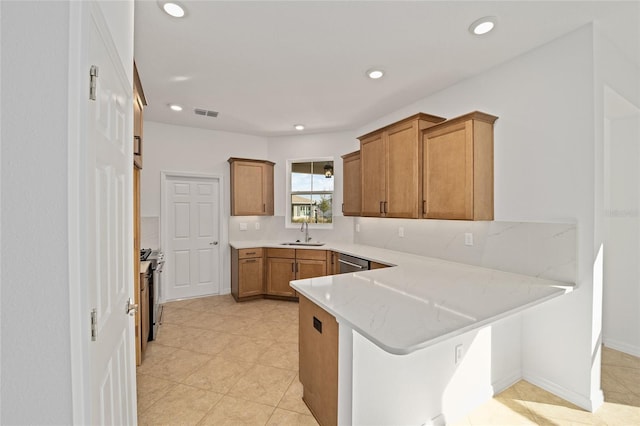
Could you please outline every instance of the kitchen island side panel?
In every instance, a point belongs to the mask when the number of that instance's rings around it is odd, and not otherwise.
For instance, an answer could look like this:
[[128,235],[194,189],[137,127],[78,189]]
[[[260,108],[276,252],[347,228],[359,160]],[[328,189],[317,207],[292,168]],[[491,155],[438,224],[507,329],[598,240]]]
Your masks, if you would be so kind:
[[[352,424],[449,424],[461,419],[469,412],[519,380],[521,373],[520,333],[521,316],[517,315],[481,329],[472,331],[432,346],[404,355],[393,355],[383,350],[356,332],[353,333]],[[456,361],[456,350],[459,346],[460,357]]]

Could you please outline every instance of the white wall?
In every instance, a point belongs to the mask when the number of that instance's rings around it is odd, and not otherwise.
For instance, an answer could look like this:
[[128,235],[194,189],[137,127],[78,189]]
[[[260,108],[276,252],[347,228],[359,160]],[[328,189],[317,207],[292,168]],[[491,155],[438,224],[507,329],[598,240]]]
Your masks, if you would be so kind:
[[2,349],[0,370],[2,409],[0,415],[0,424],[72,424],[69,300],[69,283],[67,241],[67,171],[69,39],[69,4],[65,2],[4,2],[0,2],[2,114],[1,155],[3,159],[1,181],[2,213],[1,270],[2,296],[0,300]]
[[219,221],[223,227],[220,242],[222,250],[223,280],[220,291],[227,294],[230,290],[230,250],[228,244],[228,224],[230,212],[230,180],[228,157],[267,159],[267,142],[265,138],[246,135],[145,121],[144,126],[143,168],[141,174],[141,216],[148,218],[160,217],[161,190],[160,185],[162,171],[214,174],[223,176],[222,187],[224,194],[223,214]]
[[597,130],[601,158],[596,167],[602,175],[602,196],[595,207],[602,230],[600,239],[604,241],[603,250],[604,283],[603,288],[603,340],[605,345],[640,357],[640,267],[636,262],[640,255],[640,185],[638,180],[640,164],[640,151],[638,143],[640,136],[640,49],[640,4],[636,3],[635,19],[636,25],[626,29],[628,43],[636,46],[635,55],[628,56],[628,51],[622,50],[608,38],[610,23],[605,22],[595,27],[596,71],[595,91],[597,98],[596,123],[601,123]]
[[638,262],[640,255],[640,222],[639,218],[640,196],[640,153],[638,141],[640,140],[640,111],[635,116],[610,120],[605,133],[605,140],[607,155],[605,155],[605,190],[608,194],[605,198],[605,234],[604,251],[603,338],[605,345],[640,357],[640,266]]
[[160,213],[160,171],[174,171],[195,173],[218,174],[224,176],[225,184],[225,213],[229,215],[229,165],[227,161],[229,157],[236,157],[262,159],[267,159],[267,143],[266,139],[254,136],[166,124],[150,121],[144,121],[144,147],[143,168],[141,174],[141,216],[150,217],[158,217]]

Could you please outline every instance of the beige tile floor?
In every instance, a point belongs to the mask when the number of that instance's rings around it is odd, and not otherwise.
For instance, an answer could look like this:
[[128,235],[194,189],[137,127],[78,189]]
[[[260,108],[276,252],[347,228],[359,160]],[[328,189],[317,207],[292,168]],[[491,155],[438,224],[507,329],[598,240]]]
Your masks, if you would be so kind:
[[[137,372],[138,394],[138,420],[141,425],[318,425],[301,399],[302,389],[298,379],[298,304],[293,302],[266,300],[237,303],[228,295],[173,302],[164,305],[163,321],[156,341],[149,342],[145,359]],[[640,425],[640,359],[605,348],[603,352],[602,381],[606,403],[595,413],[589,413],[525,381],[520,381],[468,415],[456,424],[460,426],[491,425],[602,425],[623,426]]]

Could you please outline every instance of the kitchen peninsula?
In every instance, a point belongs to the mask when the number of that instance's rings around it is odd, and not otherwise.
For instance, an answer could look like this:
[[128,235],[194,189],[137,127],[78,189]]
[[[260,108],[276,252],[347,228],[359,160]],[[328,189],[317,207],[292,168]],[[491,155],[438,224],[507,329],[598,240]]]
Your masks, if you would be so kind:
[[[300,297],[300,377],[304,387],[305,401],[322,424],[444,424],[457,418],[521,378],[520,314],[529,308],[571,291],[574,283],[554,281],[362,245],[329,243],[317,248],[353,255],[396,266],[390,268],[292,281],[291,285]],[[304,372],[308,354],[321,360],[337,358],[337,372],[323,371],[316,375]],[[233,248],[266,247],[282,247],[277,242],[245,242],[231,243]],[[337,336],[331,336],[332,320],[336,322]],[[334,340],[337,345],[322,341],[323,335]],[[333,378],[336,382],[332,390],[325,382]],[[338,402],[325,407],[326,400]],[[324,357],[326,351],[338,351]],[[319,389],[314,380],[322,381]],[[328,399],[327,392],[335,392]]]

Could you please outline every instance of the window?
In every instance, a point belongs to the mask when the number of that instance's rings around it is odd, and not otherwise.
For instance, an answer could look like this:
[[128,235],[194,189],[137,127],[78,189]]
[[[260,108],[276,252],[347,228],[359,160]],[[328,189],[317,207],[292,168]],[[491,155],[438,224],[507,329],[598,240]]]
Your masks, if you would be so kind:
[[290,205],[288,223],[293,224],[307,222],[314,224],[326,224],[331,225],[333,221],[332,207],[334,186],[333,167],[333,159],[328,160],[321,160],[293,161],[289,162],[290,168],[289,205]]

